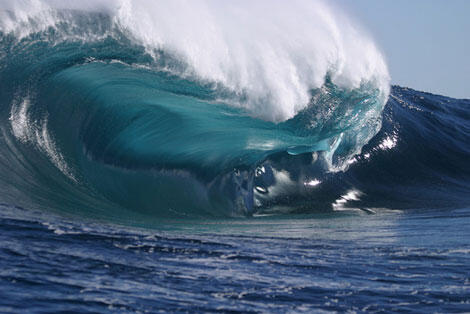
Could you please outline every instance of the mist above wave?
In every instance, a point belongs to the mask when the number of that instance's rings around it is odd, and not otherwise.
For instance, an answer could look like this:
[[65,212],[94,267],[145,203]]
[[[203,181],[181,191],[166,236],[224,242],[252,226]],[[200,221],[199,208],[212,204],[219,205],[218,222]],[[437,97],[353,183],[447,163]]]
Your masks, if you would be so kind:
[[307,107],[312,96],[311,91],[324,85],[327,76],[340,88],[354,89],[368,84],[379,90],[384,105],[389,92],[389,75],[383,56],[369,37],[361,32],[340,12],[331,8],[321,1],[239,1],[235,2],[203,1],[151,1],[130,0],[111,1],[107,0],[93,1],[68,2],[53,0],[33,0],[11,1],[1,1],[0,22],[0,31],[22,37],[50,27],[57,27],[62,22],[73,23],[71,10],[98,12],[109,15],[113,28],[125,33],[137,43],[144,46],[148,53],[158,59],[160,50],[171,55],[181,63],[178,69],[172,68],[181,76],[220,86],[228,90],[239,101],[230,101],[243,107],[256,116],[270,121],[283,121],[293,117],[301,110]]

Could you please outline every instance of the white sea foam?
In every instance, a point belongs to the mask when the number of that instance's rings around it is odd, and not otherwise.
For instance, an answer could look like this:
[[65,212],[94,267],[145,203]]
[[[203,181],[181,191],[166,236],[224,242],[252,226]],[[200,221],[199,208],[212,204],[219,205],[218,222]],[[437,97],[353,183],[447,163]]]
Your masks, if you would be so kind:
[[248,97],[242,105],[259,117],[274,121],[282,121],[292,117],[309,104],[311,88],[320,88],[324,83],[326,75],[330,75],[335,84],[346,89],[355,88],[367,82],[380,89],[384,103],[389,93],[389,75],[383,56],[369,37],[359,31],[341,12],[337,12],[321,1],[310,1],[296,0],[292,1],[270,0],[249,1],[243,0],[235,2],[210,0],[190,1],[181,0],[163,1],[127,0],[71,1],[47,0],[0,0],[0,32],[14,32],[18,37],[55,25],[60,18],[56,10],[68,9],[103,12],[111,16],[114,26],[128,34],[152,53],[160,49],[175,56],[187,65],[183,74],[206,81],[221,84],[233,92]]
[[29,111],[31,104],[31,100],[28,96],[18,101],[15,101],[12,105],[9,118],[13,135],[19,140],[24,143],[30,143],[36,146],[36,148],[48,156],[51,161],[61,172],[72,180],[76,181],[72,171],[64,160],[64,158],[57,148],[53,139],[49,133],[47,123],[48,125],[47,117],[39,122],[34,121],[29,115]]

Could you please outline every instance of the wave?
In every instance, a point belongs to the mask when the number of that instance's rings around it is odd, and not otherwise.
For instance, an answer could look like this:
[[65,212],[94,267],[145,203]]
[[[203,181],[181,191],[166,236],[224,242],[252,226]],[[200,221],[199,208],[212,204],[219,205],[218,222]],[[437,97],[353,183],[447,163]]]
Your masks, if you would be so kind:
[[[0,95],[2,144],[0,184],[4,193],[1,201],[22,206],[127,220],[141,217],[236,216],[275,211],[308,211],[343,208],[345,203],[363,201],[361,208],[372,207],[399,196],[383,191],[400,189],[391,184],[368,192],[370,178],[358,178],[369,167],[392,167],[387,159],[379,161],[382,151],[398,152],[397,141],[416,141],[407,134],[417,127],[407,122],[405,135],[390,133],[389,128],[396,128],[407,119],[424,119],[408,113],[382,113],[390,91],[388,74],[384,59],[371,40],[351,24],[344,15],[319,2],[296,1],[288,5],[282,1],[222,3],[214,1],[167,2],[123,1],[85,1],[73,4],[50,0],[4,1],[0,9]],[[403,106],[401,102],[426,109],[428,105],[403,98],[405,91],[396,86],[386,108]],[[391,201],[383,206],[394,208],[418,204],[402,200],[403,204]],[[463,144],[468,138],[468,120],[463,120]],[[433,142],[426,143],[425,152],[434,150]],[[443,158],[457,158],[458,154],[443,153]],[[424,175],[418,181],[423,184],[429,182]],[[387,134],[385,142],[373,142]],[[445,129],[439,137],[450,136]],[[462,142],[454,151],[462,152]],[[417,130],[424,132],[425,122]],[[468,192],[465,187],[459,186],[460,191]]]

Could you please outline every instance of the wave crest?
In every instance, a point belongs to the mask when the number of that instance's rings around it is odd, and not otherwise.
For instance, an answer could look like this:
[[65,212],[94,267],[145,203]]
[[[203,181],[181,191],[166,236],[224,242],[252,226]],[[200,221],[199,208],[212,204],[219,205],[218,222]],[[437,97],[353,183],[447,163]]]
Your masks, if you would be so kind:
[[145,47],[147,51],[156,58],[160,57],[159,51],[164,51],[178,60],[180,66],[170,68],[181,76],[223,86],[232,93],[231,104],[237,103],[248,110],[254,115],[270,121],[283,121],[293,117],[309,104],[312,89],[321,88],[327,76],[337,85],[346,89],[358,88],[364,84],[373,84],[381,93],[383,105],[389,94],[389,77],[387,67],[383,57],[369,37],[361,32],[340,12],[333,10],[321,1],[238,1],[233,3],[214,1],[146,1],[134,0],[81,2],[77,4],[65,4],[61,1],[31,0],[27,1],[6,1],[9,14],[2,13],[1,31],[24,35],[72,20],[69,14],[64,15],[67,10],[73,10],[101,12],[110,16],[113,27]]

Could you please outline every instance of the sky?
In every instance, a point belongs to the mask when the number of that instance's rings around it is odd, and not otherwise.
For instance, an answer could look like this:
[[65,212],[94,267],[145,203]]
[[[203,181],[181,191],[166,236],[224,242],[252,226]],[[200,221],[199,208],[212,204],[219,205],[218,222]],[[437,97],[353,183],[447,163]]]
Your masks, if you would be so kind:
[[393,84],[410,87],[415,89],[458,98],[470,98],[470,0],[336,0],[335,3],[346,11],[353,20],[371,34],[380,49],[385,55]]

